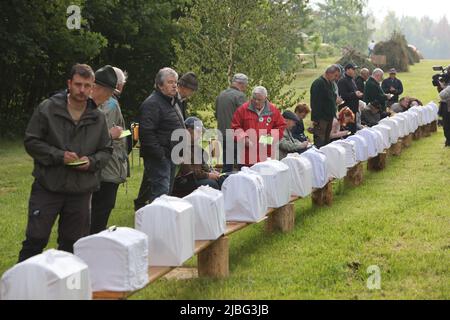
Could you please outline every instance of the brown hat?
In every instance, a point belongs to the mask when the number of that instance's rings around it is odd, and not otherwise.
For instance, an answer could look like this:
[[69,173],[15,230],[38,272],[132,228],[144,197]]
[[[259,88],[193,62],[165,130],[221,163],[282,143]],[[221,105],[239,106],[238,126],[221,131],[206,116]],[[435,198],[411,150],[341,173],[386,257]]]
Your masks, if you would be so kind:
[[188,72],[183,75],[180,78],[178,82],[179,85],[193,90],[196,91],[198,90],[198,82],[195,73],[192,72]]

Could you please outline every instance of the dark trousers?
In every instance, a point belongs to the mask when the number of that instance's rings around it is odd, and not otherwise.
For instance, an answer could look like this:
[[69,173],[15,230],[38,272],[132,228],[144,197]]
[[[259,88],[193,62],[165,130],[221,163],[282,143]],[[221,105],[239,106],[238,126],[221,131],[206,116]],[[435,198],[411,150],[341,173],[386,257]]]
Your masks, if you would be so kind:
[[218,180],[208,179],[197,180],[196,183],[197,187],[204,186],[209,186],[215,189],[220,190],[221,190],[222,185],[226,179],[228,177],[234,173],[229,172],[225,174],[220,176],[220,177]]
[[93,193],[92,197],[91,206],[91,219],[90,234],[95,234],[105,230],[108,223],[108,220],[111,213],[115,206],[118,188],[120,184],[108,182],[102,182],[99,190]]
[[36,180],[32,186],[29,202],[28,221],[26,231],[26,238],[22,244],[22,248],[19,254],[19,262],[41,253],[48,243],[52,228],[58,216],[58,250],[73,252],[73,244],[79,239],[88,235],[90,227],[90,215],[91,193],[75,194],[67,194],[50,192],[44,189]]
[[332,127],[333,119],[329,120],[319,120],[317,124],[314,127],[314,143],[317,148],[320,148],[330,143],[330,135]]
[[152,158],[144,158],[144,172],[138,196],[134,202],[136,211],[143,207],[157,198],[163,195],[171,194],[173,188],[175,176],[176,166],[170,159],[164,158],[160,160]]
[[444,134],[446,139],[445,146],[450,147],[450,113],[448,110],[444,110],[444,112],[442,112],[443,124]]

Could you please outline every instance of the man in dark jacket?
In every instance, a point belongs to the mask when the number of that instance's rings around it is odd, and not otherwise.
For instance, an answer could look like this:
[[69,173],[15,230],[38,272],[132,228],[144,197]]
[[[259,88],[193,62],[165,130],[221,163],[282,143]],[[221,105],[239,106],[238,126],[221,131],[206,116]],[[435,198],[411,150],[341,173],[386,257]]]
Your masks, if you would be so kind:
[[157,73],[155,81],[155,89],[152,93],[142,104],[139,111],[139,136],[141,145],[140,150],[140,154],[144,160],[144,173],[138,197],[135,201],[135,211],[164,194],[170,194],[172,190],[176,171],[176,166],[171,158],[172,149],[178,142],[171,139],[173,132],[178,129],[184,130],[184,123],[183,116],[180,109],[176,105],[178,75],[172,68],[163,68]]
[[401,80],[399,80],[396,76],[396,69],[392,68],[389,72],[389,78],[385,79],[382,83],[382,88],[385,93],[389,93],[393,95],[391,99],[388,101],[387,106],[390,107],[393,103],[397,103],[399,101],[399,97],[403,92],[403,86]]
[[[72,252],[74,243],[79,239],[89,234],[90,218],[90,204],[92,192],[98,189],[100,182],[100,170],[107,164],[111,157],[112,148],[105,117],[97,108],[96,104],[103,103],[114,91],[98,88],[95,93],[95,102],[89,98],[93,88],[94,74],[88,65],[74,65],[68,84],[69,93],[59,93],[44,101],[35,110],[26,130],[24,143],[26,151],[34,160],[33,175],[35,179],[31,190],[26,237],[19,255],[19,262],[41,253],[46,246],[54,223],[59,214],[58,239],[58,249]],[[117,79],[106,73],[99,74],[99,78],[114,86]]]
[[[215,102],[215,115],[218,125],[218,129],[222,135],[222,149],[223,167],[222,172],[225,173],[233,171],[234,164],[237,164],[237,151],[233,136],[228,138],[227,140],[226,131],[230,129],[234,112],[247,101],[245,93],[248,85],[248,78],[245,74],[237,73],[232,78],[230,87],[220,93]],[[229,154],[234,153],[233,157],[229,156],[229,161],[227,161],[227,154]]]
[[339,77],[340,69],[338,65],[333,65],[328,67],[324,75],[321,76],[313,82],[310,90],[311,96],[311,118],[314,128],[314,144],[319,148],[329,143],[330,141],[330,135],[333,120],[336,116],[337,110],[337,100],[338,98],[334,89],[332,82]]
[[[359,91],[354,80],[356,74],[356,70],[357,66],[351,63],[350,63],[345,66],[345,76],[339,80],[338,85],[340,97],[344,100],[346,106],[350,108],[355,115],[356,116],[359,112],[359,100],[363,98],[363,92]],[[356,122],[347,125],[349,131],[353,134],[356,132]]]
[[177,92],[178,90],[177,99],[178,99],[177,104],[181,110],[183,115],[183,119],[187,119],[188,115],[187,108],[188,110],[188,99],[193,96],[198,89],[198,81],[194,72],[188,72],[181,76],[178,82],[178,87]]
[[392,94],[386,94],[381,87],[380,84],[383,80],[384,72],[382,69],[377,68],[373,72],[371,77],[367,80],[365,88],[364,97],[364,101],[368,104],[374,102],[378,102],[381,106],[381,112],[385,114],[386,108],[386,102],[392,98]]
[[362,68],[360,71],[360,75],[356,77],[355,81],[358,91],[364,93],[365,89],[365,82],[369,79],[370,73],[368,69],[366,68]]

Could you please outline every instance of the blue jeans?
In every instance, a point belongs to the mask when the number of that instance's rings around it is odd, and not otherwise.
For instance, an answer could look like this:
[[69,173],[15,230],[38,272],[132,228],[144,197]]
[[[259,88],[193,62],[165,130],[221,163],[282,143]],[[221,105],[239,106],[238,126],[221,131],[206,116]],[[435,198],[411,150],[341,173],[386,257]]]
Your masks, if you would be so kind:
[[160,160],[148,157],[150,158],[144,158],[144,172],[138,197],[135,201],[135,211],[142,207],[147,203],[150,203],[160,196],[169,194],[172,192],[175,178],[175,171],[176,166],[170,159],[164,158]]

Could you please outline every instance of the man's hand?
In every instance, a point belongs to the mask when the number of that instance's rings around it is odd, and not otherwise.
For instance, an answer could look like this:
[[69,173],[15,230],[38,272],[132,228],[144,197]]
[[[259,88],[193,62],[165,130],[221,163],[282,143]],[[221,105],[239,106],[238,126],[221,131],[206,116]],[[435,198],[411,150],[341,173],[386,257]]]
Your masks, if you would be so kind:
[[218,172],[214,171],[209,173],[208,174],[208,178],[212,180],[218,181],[220,177],[220,174]]
[[392,99],[393,95],[394,94],[386,94],[387,99],[390,100]]
[[73,152],[65,151],[64,154],[64,164],[68,164],[75,161],[79,159],[78,155],[77,154]]
[[306,149],[308,147],[309,143],[308,141],[304,141],[306,142],[302,142],[300,146],[301,149]]
[[356,94],[358,98],[362,98],[364,94],[362,92],[358,91],[356,91]]
[[77,167],[74,169],[81,171],[87,171],[89,169],[90,165],[90,161],[88,157],[85,156],[81,158],[78,160],[83,161],[87,161],[87,163],[83,165]]
[[123,130],[124,129],[119,126],[114,126],[109,130],[112,139],[115,140],[119,139],[119,138],[123,131]]
[[336,104],[339,105],[343,103],[344,101],[339,95],[336,100]]

